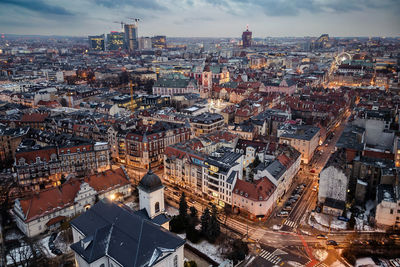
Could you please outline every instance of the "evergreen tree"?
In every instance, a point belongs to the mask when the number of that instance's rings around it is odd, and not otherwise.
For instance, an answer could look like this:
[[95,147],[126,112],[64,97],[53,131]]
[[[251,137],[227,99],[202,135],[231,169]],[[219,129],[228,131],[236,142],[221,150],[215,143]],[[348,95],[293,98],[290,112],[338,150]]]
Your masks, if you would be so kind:
[[182,192],[182,193],[179,204],[179,215],[182,219],[186,219],[187,217],[187,212],[188,206],[186,201],[186,197],[184,192]]
[[201,217],[201,233],[206,236],[208,235],[206,235],[210,220],[210,212],[208,208],[206,208],[203,212],[202,216]]
[[208,227],[207,231],[207,235],[208,239],[211,243],[214,243],[220,234],[220,224],[218,220],[217,213],[217,209],[215,205],[213,205],[212,208],[212,213]]
[[198,224],[198,216],[197,218],[198,213],[197,209],[193,206],[188,210],[190,210],[189,225],[194,227]]

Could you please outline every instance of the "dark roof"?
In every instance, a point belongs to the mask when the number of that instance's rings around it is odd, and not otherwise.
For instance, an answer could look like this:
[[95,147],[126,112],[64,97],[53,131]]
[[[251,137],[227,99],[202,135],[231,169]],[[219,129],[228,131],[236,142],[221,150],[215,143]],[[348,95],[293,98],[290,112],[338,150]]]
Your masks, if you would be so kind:
[[391,185],[383,184],[379,184],[377,187],[377,200],[378,204],[382,202],[382,201],[389,202],[396,202],[396,197],[394,189],[395,188]]
[[154,223],[161,226],[162,225],[167,222],[171,220],[171,218],[167,215],[163,213],[158,215],[152,219],[149,216],[146,209],[144,208],[140,210],[134,212],[134,214],[140,216],[145,219],[149,220]]
[[139,188],[142,189],[147,192],[152,192],[162,187],[163,185],[160,178],[150,170],[149,170],[147,174],[143,176],[139,183]]
[[338,200],[330,198],[326,198],[324,203],[324,207],[325,206],[332,208],[343,210],[344,210],[345,206],[345,201]]
[[[151,262],[156,263],[163,258],[163,253],[158,253],[160,250],[169,253],[184,245],[185,241],[179,237],[171,233],[165,229],[140,216],[136,215],[132,211],[104,199],[95,204],[92,208],[72,221],[71,223],[73,227],[83,234],[85,238],[71,245],[72,249],[83,258],[86,262],[91,263],[104,256],[111,257],[121,265],[126,267],[147,266],[151,266]],[[156,253],[158,257],[152,258]]]

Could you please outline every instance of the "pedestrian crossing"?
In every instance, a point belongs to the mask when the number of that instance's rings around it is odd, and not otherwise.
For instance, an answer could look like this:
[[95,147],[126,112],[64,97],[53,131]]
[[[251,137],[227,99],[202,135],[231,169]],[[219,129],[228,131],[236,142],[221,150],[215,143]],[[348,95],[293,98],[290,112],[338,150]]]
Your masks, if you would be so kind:
[[293,221],[289,220],[286,220],[284,224],[285,225],[286,225],[292,228],[296,228],[297,227],[297,223]]
[[274,264],[278,264],[283,260],[279,257],[272,254],[274,253],[271,253],[263,249],[262,249],[260,254],[258,255],[261,257],[270,262]]

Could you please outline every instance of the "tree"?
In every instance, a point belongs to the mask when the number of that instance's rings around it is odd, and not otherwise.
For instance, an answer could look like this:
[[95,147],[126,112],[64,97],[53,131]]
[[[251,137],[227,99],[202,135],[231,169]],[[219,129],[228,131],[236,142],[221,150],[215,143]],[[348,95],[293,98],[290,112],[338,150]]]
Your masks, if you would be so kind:
[[197,225],[198,221],[198,213],[197,209],[193,206],[191,207],[190,208],[190,220],[189,224],[194,226],[195,227]]
[[230,251],[227,256],[228,258],[234,262],[234,264],[237,264],[237,262],[244,260],[249,251],[248,247],[246,243],[239,239],[232,240],[234,241],[230,243]]
[[207,239],[212,243],[214,243],[220,234],[220,226],[217,215],[217,209],[215,205],[212,205],[212,214],[209,223],[207,231]]
[[184,192],[182,192],[182,193],[179,204],[179,216],[184,219],[186,220],[187,216],[187,213],[188,205],[186,201],[186,197]]
[[352,231],[354,229],[356,222],[354,214],[352,212],[352,214],[349,221],[349,227]]
[[7,256],[8,262],[12,262],[12,266],[20,266],[24,267],[35,266],[48,266],[48,260],[45,256],[44,249],[43,245],[38,241],[33,241],[33,239],[27,237],[23,237],[20,241],[20,245],[19,246],[8,251]]
[[210,220],[210,212],[208,208],[208,206],[204,211],[201,217],[201,232],[205,237],[206,235]]

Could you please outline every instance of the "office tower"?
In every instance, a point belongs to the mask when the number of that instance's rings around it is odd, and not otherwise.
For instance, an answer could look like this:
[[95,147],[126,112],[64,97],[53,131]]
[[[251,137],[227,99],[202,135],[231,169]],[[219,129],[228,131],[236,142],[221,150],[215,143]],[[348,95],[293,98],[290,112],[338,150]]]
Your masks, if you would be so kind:
[[138,49],[138,29],[137,24],[126,24],[124,25],[125,37],[125,48],[130,52],[132,52]]
[[108,35],[107,33],[107,49],[110,50],[116,50],[123,49],[124,47],[124,33],[122,32],[111,31]]
[[247,25],[246,29],[247,30],[243,32],[242,36],[243,48],[246,48],[251,46],[252,40],[252,32],[250,31],[249,30]]
[[166,48],[167,44],[166,43],[166,36],[156,36],[152,37],[152,44],[153,48],[157,48],[162,49]]
[[105,37],[103,33],[102,35],[92,36],[88,36],[89,45],[89,49],[92,51],[104,51],[105,49]]
[[152,47],[152,39],[149,37],[140,37],[139,40],[139,49],[142,50],[150,50]]

